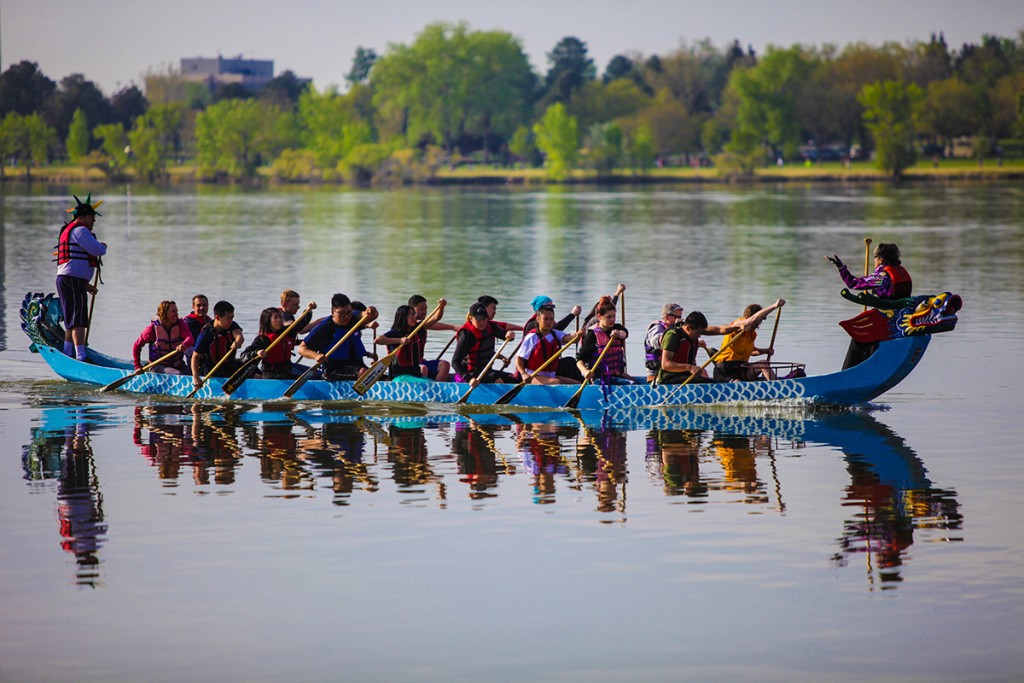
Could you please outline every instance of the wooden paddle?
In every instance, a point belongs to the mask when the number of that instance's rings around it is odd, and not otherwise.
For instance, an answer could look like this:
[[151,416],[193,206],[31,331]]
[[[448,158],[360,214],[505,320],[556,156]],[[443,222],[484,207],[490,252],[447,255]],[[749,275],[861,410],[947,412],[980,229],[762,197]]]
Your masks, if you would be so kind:
[[776,311],[776,317],[769,345],[769,352],[767,355],[767,359],[770,363],[774,350],[774,345],[778,331],[782,308],[780,306]]
[[456,331],[448,342],[437,356],[435,360],[439,360],[442,358],[449,348],[455,341],[458,335],[458,331]]
[[689,377],[683,382],[675,387],[673,391],[667,395],[664,401],[660,405],[666,405],[679,389],[688,384],[710,364],[714,361],[737,339],[745,333],[745,331],[741,331],[737,333],[726,343],[710,358],[703,364],[699,367],[696,373],[691,373]]
[[190,393],[185,396],[186,399],[194,396],[198,391],[228,359],[234,357],[235,348],[231,348],[229,352],[224,354],[221,358],[206,375],[201,379],[201,383],[195,386]]
[[283,397],[291,398],[312,376],[317,369],[358,330],[365,324],[370,317],[369,313],[365,313],[354,326],[317,361],[287,388],[283,394]]
[[119,388],[135,377],[144,373],[156,366],[167,361],[177,354],[182,352],[176,349],[128,375],[108,384],[100,389],[101,392],[107,392]]
[[88,345],[89,334],[91,330],[91,326],[93,319],[93,315],[96,297],[98,290],[98,285],[100,281],[100,271],[101,267],[99,263],[98,263],[93,284],[94,291],[92,293],[87,321],[87,325],[85,333],[84,344]]
[[[506,339],[499,349],[495,353],[490,360],[485,366],[480,374],[481,377],[485,377],[510,340]],[[457,402],[457,404],[465,404],[467,401],[470,395],[479,384],[470,387]]]
[[561,347],[532,373],[525,373],[524,379],[510,389],[497,400],[493,405],[503,405],[507,404],[517,396],[521,391],[533,378],[538,373],[544,370],[559,358],[564,351],[575,342],[574,338]]
[[354,390],[361,396],[365,394],[372,385],[376,383],[394,361],[402,348],[412,341],[415,336],[427,325],[436,321],[435,317],[443,307],[440,303],[436,308],[407,335],[404,343],[398,345],[395,350],[374,363],[353,385]]
[[[255,373],[255,368],[262,359],[258,354],[241,365],[224,383],[222,389],[226,395],[230,395],[249,378]],[[264,351],[266,354],[284,340],[294,329],[304,327],[312,316],[313,302],[310,302],[304,312],[279,334]]]
[[[864,238],[865,248],[864,271],[865,278],[870,274],[870,247],[872,242],[872,238]],[[866,304],[864,307],[864,311],[867,311],[868,307]]]
[[564,405],[563,408],[574,409],[577,407],[582,395],[583,390],[592,380],[594,374],[600,366],[603,361],[605,356],[612,346],[614,342],[610,339],[598,356],[588,375],[581,384],[579,388]]

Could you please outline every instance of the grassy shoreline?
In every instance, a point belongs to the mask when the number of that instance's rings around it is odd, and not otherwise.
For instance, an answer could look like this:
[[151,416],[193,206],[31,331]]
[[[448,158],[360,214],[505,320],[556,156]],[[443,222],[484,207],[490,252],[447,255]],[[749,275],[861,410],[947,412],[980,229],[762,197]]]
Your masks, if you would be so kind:
[[[887,174],[867,164],[856,164],[846,169],[840,162],[809,166],[793,165],[757,169],[752,177],[730,178],[720,176],[715,168],[660,168],[636,175],[626,170],[618,171],[609,176],[599,177],[593,171],[576,170],[562,183],[549,180],[541,168],[518,169],[514,168],[466,166],[453,169],[441,169],[426,185],[561,184],[597,184],[606,185],[696,183],[720,183],[837,182],[886,182],[890,180]],[[905,172],[904,181],[991,180],[1024,179],[1024,159],[1005,160],[1001,166],[993,159],[980,166],[973,160],[951,159],[938,162],[920,162]],[[19,169],[6,168],[2,184],[24,184],[31,182],[50,184],[107,184],[111,182],[101,171],[73,166],[49,166],[31,169],[31,180],[26,179],[24,172]],[[183,165],[168,169],[168,184],[204,184],[194,178],[194,167]],[[267,168],[260,170],[259,182],[273,184]],[[284,185],[331,185],[343,183],[280,183]]]

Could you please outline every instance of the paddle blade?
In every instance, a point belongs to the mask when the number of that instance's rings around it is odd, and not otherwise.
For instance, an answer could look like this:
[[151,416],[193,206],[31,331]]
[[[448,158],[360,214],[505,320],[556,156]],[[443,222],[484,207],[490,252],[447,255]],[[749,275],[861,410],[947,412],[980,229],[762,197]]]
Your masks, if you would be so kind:
[[254,375],[258,370],[258,365],[260,360],[259,356],[255,356],[247,361],[223,384],[222,389],[226,395],[230,395],[243,383]]
[[134,372],[106,385],[99,390],[102,392],[108,392],[119,388],[141,373],[139,372]]
[[511,402],[521,391],[526,385],[524,381],[514,386],[499,398],[493,405],[505,405]]
[[563,407],[569,409],[574,409],[578,407],[583,391],[586,386],[586,382],[580,386],[580,387],[569,400],[565,403]]
[[361,396],[365,394],[374,383],[375,383],[384,375],[395,356],[392,353],[377,362],[356,381],[353,386],[354,390]]
[[315,365],[307,370],[287,388],[283,394],[283,397],[290,398],[310,379],[319,366],[320,365]]

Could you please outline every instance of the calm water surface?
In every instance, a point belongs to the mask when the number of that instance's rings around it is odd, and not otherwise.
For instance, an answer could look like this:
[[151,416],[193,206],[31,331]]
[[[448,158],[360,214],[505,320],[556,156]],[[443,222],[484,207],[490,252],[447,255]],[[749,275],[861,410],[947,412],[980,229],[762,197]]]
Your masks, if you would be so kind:
[[[857,271],[864,259],[864,239],[899,242],[918,292],[954,291],[966,300],[958,330],[936,337],[916,372],[872,406],[841,412],[794,406],[736,406],[681,412],[641,411],[611,415],[461,413],[448,406],[191,404],[171,399],[103,394],[56,380],[20,332],[18,310],[24,292],[53,290],[50,253],[70,189],[5,190],[0,197],[0,440],[0,681],[279,681],[1018,680],[1024,677],[1024,521],[1020,379],[1024,364],[1024,187],[1010,184],[841,187],[450,190],[241,192],[219,189],[171,193],[120,186],[93,190],[104,202],[97,232],[109,245],[90,343],[122,357],[163,298],[186,304],[195,292],[231,300],[250,339],[259,313],[289,287],[326,305],[336,290],[379,306],[384,322],[412,293],[449,298],[452,321],[483,292],[500,299],[498,319],[523,322],[534,294],[548,294],[563,312],[625,282],[630,367],[642,367],[641,333],[667,300],[704,312],[713,323],[728,323],[747,303],[785,297],[776,358],[804,362],[812,374],[837,370],[847,343],[835,322],[857,314],[822,254],[837,252]],[[437,332],[429,343],[437,354],[448,338]]]

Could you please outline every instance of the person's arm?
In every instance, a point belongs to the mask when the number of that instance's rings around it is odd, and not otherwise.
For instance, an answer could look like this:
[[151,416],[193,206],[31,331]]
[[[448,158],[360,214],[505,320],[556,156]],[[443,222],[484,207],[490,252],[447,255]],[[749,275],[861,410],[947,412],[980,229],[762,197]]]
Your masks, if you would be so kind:
[[880,265],[873,273],[859,278],[852,275],[846,265],[836,255],[824,257],[837,267],[841,278],[848,289],[863,290],[872,290],[879,291],[884,280],[888,279],[888,275],[884,270],[884,266]]
[[[193,380],[195,386],[201,388],[203,384],[201,376],[201,359],[205,354],[198,350],[199,345],[197,342],[197,347],[192,355],[190,363]],[[202,340],[204,336],[201,332],[200,339]]]
[[244,344],[244,336],[241,327],[234,323],[231,329],[233,340],[233,348],[237,350],[242,348]]
[[132,349],[132,353],[134,369],[138,370],[142,368],[141,355],[142,348],[153,341],[153,332],[152,325],[147,325],[134,343]]
[[183,320],[179,320],[179,332],[182,338],[182,341],[177,348],[183,352],[194,346],[195,340],[187,323]]
[[85,251],[93,256],[104,256],[107,252],[107,246],[103,243],[98,241],[92,231],[86,227],[81,225],[75,228],[74,238],[78,245]]
[[396,346],[405,342],[406,338],[405,336],[398,336],[400,333],[396,329],[392,329],[387,332],[374,338],[373,343],[377,345]]
[[528,373],[527,364],[528,359],[540,341],[539,334],[528,334],[524,339],[516,356],[516,368],[520,376],[525,379]]
[[577,352],[577,366],[584,378],[590,370],[590,363],[594,357],[596,351],[597,343],[596,336],[592,330],[587,330]]
[[447,323],[437,322],[426,326],[426,329],[440,331],[455,331],[459,329],[459,326],[449,324]]
[[746,318],[736,322],[739,327],[745,330],[749,330],[753,329],[775,310],[785,305],[785,300],[780,298],[777,301]]
[[694,374],[699,370],[698,366],[687,363],[678,362],[673,360],[679,344],[683,342],[681,333],[671,333],[666,332],[662,339],[661,368],[664,372],[677,373],[688,372]]
[[318,325],[299,345],[296,350],[301,357],[317,362],[325,355],[316,349],[325,348],[324,343],[327,333],[328,326],[325,322],[324,326]]
[[465,362],[469,351],[473,344],[473,339],[471,334],[465,331],[460,331],[457,336],[452,358],[451,365],[454,370],[465,378],[468,373]]

